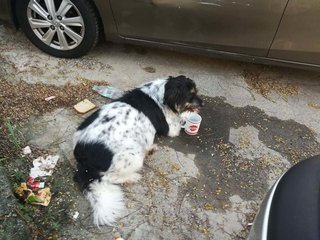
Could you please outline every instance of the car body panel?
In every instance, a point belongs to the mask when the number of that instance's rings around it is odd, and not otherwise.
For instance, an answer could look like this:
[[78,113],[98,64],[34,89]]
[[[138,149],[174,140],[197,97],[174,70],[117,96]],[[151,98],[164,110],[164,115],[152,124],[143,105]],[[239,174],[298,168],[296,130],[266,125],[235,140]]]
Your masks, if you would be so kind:
[[266,1],[262,0],[257,1],[251,0],[141,0],[110,0],[117,26],[119,34],[125,37],[138,38],[157,41],[161,41],[184,45],[207,48],[224,51],[249,54],[257,56],[267,56],[268,50],[272,42],[282,15],[286,6],[287,0],[270,0]]
[[0,19],[1,19],[9,23],[12,23],[11,8],[10,0],[0,0]]
[[117,30],[112,11],[111,6],[109,0],[93,0],[94,3],[100,15],[99,17],[100,17],[103,27],[105,39],[111,41],[115,41],[115,42],[123,40],[119,35]]
[[[284,0],[279,1],[255,0],[242,0],[238,1],[230,0],[127,0],[92,0],[95,5],[102,24],[105,39],[115,42],[128,43],[144,46],[157,47],[223,58],[274,65],[286,66],[311,70],[320,70],[320,57],[318,41],[319,31],[316,25],[319,18],[317,11],[320,4],[316,1],[309,1],[305,0],[300,4],[295,0],[290,0],[289,4]],[[14,7],[16,0],[0,0],[0,19],[18,27],[15,17]],[[182,12],[182,17],[166,15],[165,8],[171,8],[171,12],[178,15]],[[188,7],[192,6],[204,12],[195,14]],[[153,13],[169,19],[162,18],[152,21]],[[285,8],[286,10],[282,21],[280,14]],[[293,16],[298,16],[300,21],[293,21]],[[277,21],[280,27],[275,31]],[[137,22],[141,22],[142,26],[136,26]],[[167,24],[171,28],[165,32]],[[254,11],[254,7],[261,10],[257,12]],[[132,23],[127,21],[133,17]],[[218,20],[219,15],[224,20]],[[119,26],[124,31],[120,33]],[[124,7],[118,3],[125,3]],[[213,24],[215,19],[219,23]],[[258,20],[252,24],[251,20]],[[294,22],[298,26],[296,31]],[[209,30],[216,30],[209,34]],[[274,44],[270,45],[274,37]],[[177,25],[179,28],[172,31]],[[204,16],[211,20],[205,20]],[[268,16],[257,16],[264,14]],[[263,23],[261,19],[266,19]],[[186,33],[181,32],[186,29]],[[135,7],[139,10],[134,11]],[[271,32],[267,33],[268,28]],[[139,32],[143,33],[140,37]]]
[[268,56],[274,58],[294,61],[307,63],[320,64],[320,29],[319,25],[320,19],[320,1],[300,0],[290,0],[287,7],[284,15],[273,43]]
[[138,39],[132,38],[122,38],[117,40],[117,42],[127,43],[135,45],[151,47],[171,50],[173,51],[177,51],[185,53],[195,54],[218,58],[225,59],[229,59],[238,61],[263,64],[279,66],[286,67],[291,67],[308,70],[315,70],[320,71],[320,65],[305,63],[286,60],[276,59],[272,58],[255,56],[230,52],[204,48],[188,46],[178,45],[174,43],[158,42]]

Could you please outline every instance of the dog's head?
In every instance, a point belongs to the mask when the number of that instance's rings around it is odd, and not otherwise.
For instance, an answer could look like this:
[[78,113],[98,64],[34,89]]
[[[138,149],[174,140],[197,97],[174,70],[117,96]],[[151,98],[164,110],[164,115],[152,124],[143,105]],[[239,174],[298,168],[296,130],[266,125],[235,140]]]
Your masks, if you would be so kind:
[[171,110],[179,114],[188,110],[193,111],[197,110],[199,107],[203,106],[203,101],[197,95],[197,89],[194,81],[182,75],[177,77],[169,77],[167,82],[165,86],[164,103],[171,108]]

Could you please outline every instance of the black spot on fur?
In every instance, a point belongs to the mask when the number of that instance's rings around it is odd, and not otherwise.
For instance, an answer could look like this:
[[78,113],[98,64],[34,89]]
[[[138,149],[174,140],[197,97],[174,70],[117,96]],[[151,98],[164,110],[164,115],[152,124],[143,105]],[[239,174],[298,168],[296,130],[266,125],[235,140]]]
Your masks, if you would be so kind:
[[100,109],[96,111],[84,120],[78,128],[77,130],[82,130],[84,129],[92,123],[99,117]]
[[101,172],[107,171],[112,163],[113,153],[101,143],[84,143],[78,142],[74,150],[74,155],[77,162],[77,171],[73,179],[80,184],[81,189],[87,188],[89,184],[93,181],[101,178]]
[[115,101],[118,101],[126,103],[130,105],[148,117],[156,130],[157,134],[162,135],[167,135],[169,131],[169,127],[167,123],[164,115],[162,111],[155,101],[150,97],[139,89],[135,89],[131,91],[126,93],[125,95]]
[[99,140],[100,139],[103,138],[105,135],[101,133],[98,135]]
[[105,116],[101,121],[102,123],[106,123],[114,119],[115,117],[114,116],[112,117]]

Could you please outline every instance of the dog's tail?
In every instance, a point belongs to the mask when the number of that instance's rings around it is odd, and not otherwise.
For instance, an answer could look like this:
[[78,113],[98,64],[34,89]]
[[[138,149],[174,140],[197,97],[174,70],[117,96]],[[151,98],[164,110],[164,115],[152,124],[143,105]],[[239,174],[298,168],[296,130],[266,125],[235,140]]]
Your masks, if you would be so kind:
[[121,214],[123,209],[125,209],[123,193],[121,188],[117,185],[110,183],[108,180],[101,178],[101,181],[97,180],[89,184],[87,190],[85,190],[85,195],[89,202],[93,210],[93,216],[94,222],[97,226],[102,225],[110,225],[110,226],[114,224]]
[[93,214],[94,222],[97,226],[102,225],[111,225],[115,223],[117,218],[119,217],[122,211],[121,210],[125,208],[123,194],[120,186],[114,184],[109,181],[106,176],[103,176],[102,172],[106,172],[110,165],[113,155],[103,144],[97,143],[84,143],[78,142],[75,147],[74,151],[74,155],[77,161],[77,172],[75,173],[74,180],[79,183],[80,187],[84,192],[87,199],[88,199],[93,210]]

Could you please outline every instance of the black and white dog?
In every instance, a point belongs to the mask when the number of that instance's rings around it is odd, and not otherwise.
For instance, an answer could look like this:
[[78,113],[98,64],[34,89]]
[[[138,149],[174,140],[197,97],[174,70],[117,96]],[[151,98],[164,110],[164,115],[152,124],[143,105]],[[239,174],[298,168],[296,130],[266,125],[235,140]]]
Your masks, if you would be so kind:
[[198,97],[195,83],[190,79],[183,76],[154,80],[126,93],[121,97],[102,107],[86,119],[78,128],[74,136],[74,155],[77,161],[77,171],[75,175],[75,180],[80,183],[93,209],[94,224],[99,225],[112,225],[121,214],[121,210],[125,208],[122,190],[118,184],[138,181],[142,176],[137,172],[142,168],[145,155],[152,150],[155,134],[173,137],[178,136],[181,130],[179,114],[187,110],[194,110],[202,105],[202,100]]

